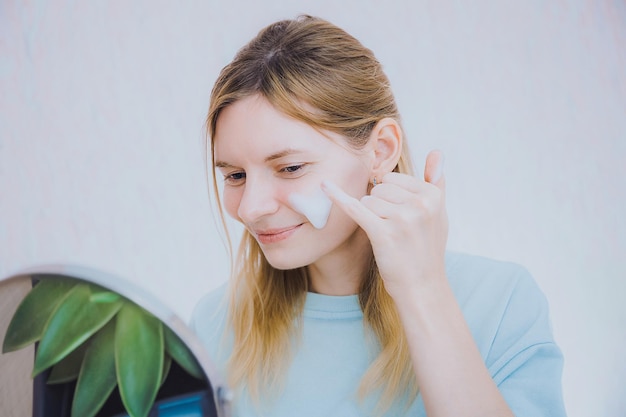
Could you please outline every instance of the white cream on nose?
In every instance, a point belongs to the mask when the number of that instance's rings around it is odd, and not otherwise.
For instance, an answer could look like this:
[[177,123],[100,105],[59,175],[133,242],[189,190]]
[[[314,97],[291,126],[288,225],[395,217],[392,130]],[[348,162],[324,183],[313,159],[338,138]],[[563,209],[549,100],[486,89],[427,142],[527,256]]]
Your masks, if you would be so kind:
[[322,189],[318,187],[305,193],[293,193],[288,196],[288,200],[294,210],[305,216],[315,228],[320,229],[326,225],[330,212],[332,202],[322,190]]

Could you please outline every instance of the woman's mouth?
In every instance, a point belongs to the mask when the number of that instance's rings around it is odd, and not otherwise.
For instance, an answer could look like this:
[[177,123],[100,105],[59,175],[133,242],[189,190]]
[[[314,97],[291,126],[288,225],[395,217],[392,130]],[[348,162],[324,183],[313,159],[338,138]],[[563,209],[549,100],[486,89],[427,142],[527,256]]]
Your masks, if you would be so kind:
[[302,224],[298,224],[290,227],[282,228],[259,230],[255,230],[254,232],[260,244],[267,244],[279,242],[284,240],[290,237]]

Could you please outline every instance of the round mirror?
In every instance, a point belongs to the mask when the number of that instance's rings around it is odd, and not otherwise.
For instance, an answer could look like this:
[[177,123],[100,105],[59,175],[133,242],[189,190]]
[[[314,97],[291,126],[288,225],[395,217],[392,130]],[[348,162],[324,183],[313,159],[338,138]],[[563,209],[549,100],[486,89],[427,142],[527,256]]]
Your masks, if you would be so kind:
[[63,417],[80,416],[124,417],[129,416],[167,417],[182,416],[188,417],[205,416],[228,417],[230,413],[229,392],[214,364],[191,329],[165,305],[145,290],[126,280],[111,274],[81,266],[47,265],[27,269],[0,280],[0,340],[4,344],[0,361],[2,367],[0,401],[3,416]]

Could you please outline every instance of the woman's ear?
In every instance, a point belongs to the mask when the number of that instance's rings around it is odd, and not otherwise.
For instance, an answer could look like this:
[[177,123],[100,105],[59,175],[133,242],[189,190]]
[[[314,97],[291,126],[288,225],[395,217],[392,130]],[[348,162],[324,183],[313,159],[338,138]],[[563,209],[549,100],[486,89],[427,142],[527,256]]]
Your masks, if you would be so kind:
[[373,129],[370,136],[370,140],[373,146],[374,158],[372,169],[372,176],[380,180],[386,174],[393,171],[397,165],[401,155],[403,138],[402,130],[398,122],[391,118],[384,118],[377,123]]

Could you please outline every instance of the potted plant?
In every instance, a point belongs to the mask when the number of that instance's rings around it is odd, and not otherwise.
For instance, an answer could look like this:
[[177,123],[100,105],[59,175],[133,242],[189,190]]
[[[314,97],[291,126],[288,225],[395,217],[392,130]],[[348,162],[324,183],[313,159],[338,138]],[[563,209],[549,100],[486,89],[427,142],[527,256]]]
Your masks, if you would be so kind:
[[96,284],[60,276],[46,277],[40,280],[20,303],[9,325],[2,346],[3,353],[17,350],[36,343],[36,351],[32,376],[41,378],[45,375],[49,385],[64,384],[72,389],[71,417],[87,417],[97,415],[114,392],[118,393],[126,413],[132,417],[147,417],[152,409],[160,389],[174,367],[181,369],[187,374],[201,382],[205,377],[195,357],[176,334],[153,315],[127,298]]

